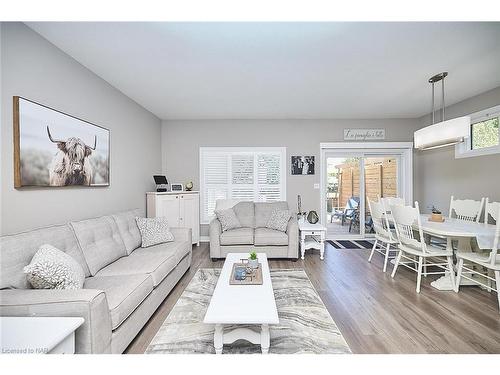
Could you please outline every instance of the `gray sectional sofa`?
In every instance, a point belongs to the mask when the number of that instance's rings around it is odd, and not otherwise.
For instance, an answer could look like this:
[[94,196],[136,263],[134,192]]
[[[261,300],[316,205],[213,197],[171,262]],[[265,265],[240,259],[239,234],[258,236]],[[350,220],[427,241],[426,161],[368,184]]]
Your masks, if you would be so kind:
[[247,253],[253,250],[260,252],[266,253],[268,258],[285,258],[298,259],[298,245],[299,237],[297,220],[292,214],[289,220],[286,232],[265,228],[274,210],[289,210],[288,203],[284,201],[276,202],[233,202],[229,200],[221,200],[216,202],[216,209],[226,209],[232,207],[242,227],[222,232],[222,227],[220,221],[216,218],[211,221],[209,229],[210,241],[210,255],[212,259],[225,258],[228,253]]
[[[192,251],[191,228],[171,228],[175,241],[141,249],[141,236],[135,221],[138,211],[133,210],[113,215],[48,227],[0,238],[0,316],[77,316],[85,318],[85,322],[76,332],[76,353],[122,353],[191,265]],[[31,289],[23,270],[42,244],[50,244],[72,256],[83,267],[86,277],[82,290],[63,290]]]

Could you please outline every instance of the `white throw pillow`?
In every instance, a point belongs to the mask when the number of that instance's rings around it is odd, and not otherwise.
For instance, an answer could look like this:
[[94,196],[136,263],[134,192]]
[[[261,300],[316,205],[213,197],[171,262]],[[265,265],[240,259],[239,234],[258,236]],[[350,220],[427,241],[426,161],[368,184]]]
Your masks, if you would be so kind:
[[291,215],[289,210],[274,210],[271,215],[266,225],[267,228],[276,230],[284,232],[286,232],[288,223],[289,220]]
[[165,217],[149,218],[142,218],[136,217],[136,221],[140,232],[142,240],[141,247],[145,248],[151,246],[162,243],[174,241],[174,237],[170,230],[168,223]]
[[228,209],[224,210],[216,210],[215,213],[217,217],[221,224],[222,229],[223,233],[225,231],[242,227],[240,222],[237,217],[232,207]]
[[34,289],[81,289],[84,283],[85,277],[84,271],[79,263],[69,255],[51,245],[45,244],[40,247],[33,257],[29,265],[23,267],[23,272],[27,275],[27,279]]

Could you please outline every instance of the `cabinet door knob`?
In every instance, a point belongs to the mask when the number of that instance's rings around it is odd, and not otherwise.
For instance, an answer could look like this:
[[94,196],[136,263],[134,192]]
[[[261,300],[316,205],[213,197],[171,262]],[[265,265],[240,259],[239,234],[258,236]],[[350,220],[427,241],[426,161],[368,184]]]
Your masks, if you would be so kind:
[[176,199],[178,199],[178,196],[176,196]]

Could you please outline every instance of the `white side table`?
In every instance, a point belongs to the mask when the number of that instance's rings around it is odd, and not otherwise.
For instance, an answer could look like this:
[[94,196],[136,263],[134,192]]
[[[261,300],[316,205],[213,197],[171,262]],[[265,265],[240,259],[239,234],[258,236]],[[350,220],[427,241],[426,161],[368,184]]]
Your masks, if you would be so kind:
[[303,261],[306,249],[316,249],[320,250],[320,259],[323,260],[324,258],[324,251],[325,247],[324,243],[326,235],[327,228],[319,223],[311,224],[306,221],[299,221],[298,225],[300,234],[301,243],[300,247],[301,253],[301,258]]
[[1,349],[1,354],[73,354],[75,351],[75,330],[83,324],[84,319],[80,317],[0,317]]

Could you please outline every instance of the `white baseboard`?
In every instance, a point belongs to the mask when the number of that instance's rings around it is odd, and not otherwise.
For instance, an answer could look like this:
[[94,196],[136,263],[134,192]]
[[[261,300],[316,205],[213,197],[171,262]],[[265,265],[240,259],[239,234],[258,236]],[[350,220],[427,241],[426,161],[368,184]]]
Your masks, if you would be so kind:
[[200,242],[210,242],[210,240],[209,236],[200,236]]

